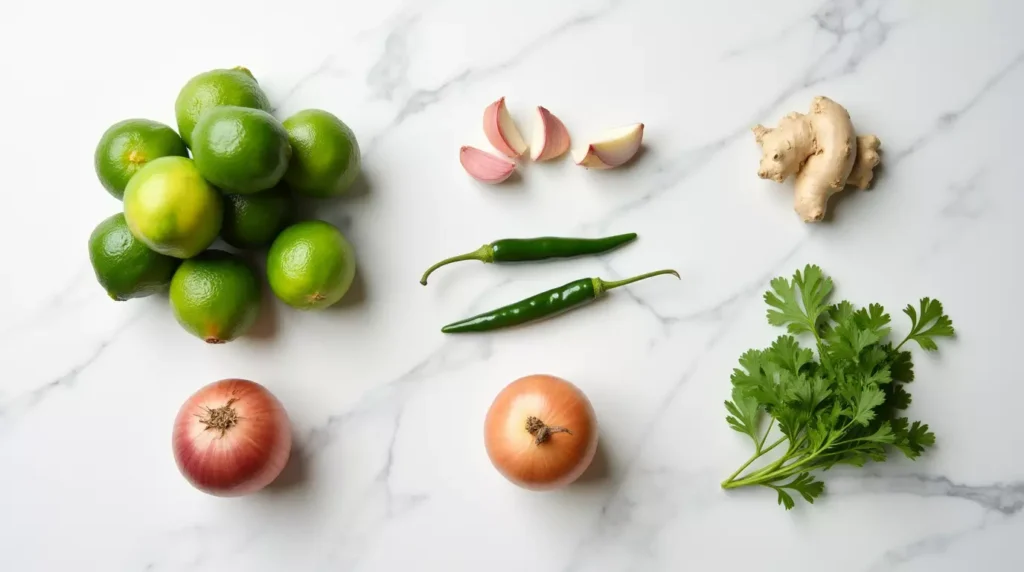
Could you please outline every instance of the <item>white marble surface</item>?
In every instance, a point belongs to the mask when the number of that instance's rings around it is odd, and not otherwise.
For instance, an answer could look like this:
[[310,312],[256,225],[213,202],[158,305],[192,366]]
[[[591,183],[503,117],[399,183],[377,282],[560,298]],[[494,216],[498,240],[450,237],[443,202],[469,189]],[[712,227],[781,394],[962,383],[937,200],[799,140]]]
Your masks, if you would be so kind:
[[[1020,133],[1024,127],[1024,4],[1006,1],[550,1],[423,0],[145,3],[110,0],[70,3],[17,2],[3,8],[0,38],[4,220],[0,294],[0,571],[440,570],[546,572],[699,570],[1004,571],[1024,569],[1024,470],[1019,357],[1021,309]],[[102,190],[91,169],[92,146],[108,124],[135,115],[172,123],[174,94],[188,77],[205,69],[236,65],[251,67],[284,117],[307,106],[329,109],[354,127],[363,147],[368,194],[322,208],[321,215],[342,225],[358,249],[360,290],[332,311],[304,315],[270,304],[258,335],[223,346],[208,347],[176,326],[164,298],[115,304],[95,285],[85,243],[94,224],[121,207]],[[931,423],[940,443],[924,459],[834,473],[817,505],[782,511],[769,491],[722,492],[717,483],[749,455],[748,443],[723,420],[729,374],[740,352],[773,340],[760,296],[770,279],[812,261],[823,266],[847,298],[885,303],[892,312],[924,295],[941,298],[960,333],[938,356],[918,357],[913,414]],[[181,402],[200,385],[228,376],[248,377],[271,387],[293,416],[298,453],[280,482],[255,497],[225,500],[198,493],[177,474],[169,447],[171,420]],[[536,371],[565,376],[589,393],[602,423],[600,458],[585,480],[559,493],[529,493],[511,486],[492,469],[482,447],[481,425],[489,401],[511,379]],[[805,226],[792,211],[789,188],[756,179],[759,152],[748,128],[805,107],[819,93],[847,104],[858,127],[883,140],[885,170],[873,191],[853,193],[838,203],[831,223]],[[521,119],[538,103],[560,115],[578,137],[618,123],[645,121],[647,150],[632,169],[587,173],[568,162],[526,168],[520,183],[487,189],[470,181],[455,160],[460,144],[481,143],[480,111],[501,94]],[[437,328],[450,320],[583,275],[616,277],[666,266],[679,269],[683,281],[655,280],[619,292],[594,307],[542,325],[480,337],[442,337]],[[438,274],[426,289],[416,279],[433,260],[503,236],[639,231],[638,243],[604,258],[508,268],[465,263]]]

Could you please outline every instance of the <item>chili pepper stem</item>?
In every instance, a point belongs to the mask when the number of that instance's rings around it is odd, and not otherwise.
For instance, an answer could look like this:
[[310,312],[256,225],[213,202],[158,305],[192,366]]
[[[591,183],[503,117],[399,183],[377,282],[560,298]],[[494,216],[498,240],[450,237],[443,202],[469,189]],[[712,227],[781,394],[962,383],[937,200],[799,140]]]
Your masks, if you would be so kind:
[[468,260],[478,260],[485,263],[490,263],[494,262],[494,250],[491,245],[486,244],[474,251],[444,259],[428,268],[421,278],[420,283],[427,286],[427,280],[430,274],[439,268],[446,265],[456,262]]
[[601,295],[606,291],[660,275],[674,275],[677,279],[681,277],[675,270],[669,269],[664,269],[635,276],[630,278],[614,281],[606,281],[599,278],[593,278],[594,286],[595,298]]

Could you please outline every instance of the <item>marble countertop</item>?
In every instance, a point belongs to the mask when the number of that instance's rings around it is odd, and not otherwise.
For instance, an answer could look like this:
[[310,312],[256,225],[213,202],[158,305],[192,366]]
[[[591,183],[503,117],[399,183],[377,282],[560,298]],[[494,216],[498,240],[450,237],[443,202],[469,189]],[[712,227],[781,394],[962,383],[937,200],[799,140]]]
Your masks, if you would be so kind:
[[[839,0],[690,2],[425,0],[143,3],[108,0],[62,6],[25,2],[6,7],[0,36],[5,216],[0,304],[0,569],[11,571],[381,571],[418,570],[544,572],[720,570],[953,571],[1024,570],[1024,463],[1019,412],[1024,389],[1015,368],[1024,311],[1016,302],[1023,273],[1018,131],[1024,128],[1024,6],[1010,2]],[[316,215],[338,224],[355,245],[359,261],[358,286],[335,309],[301,314],[268,300],[254,335],[222,346],[207,346],[178,327],[163,296],[116,304],[96,284],[87,258],[86,239],[97,221],[121,209],[96,181],[91,155],[100,132],[120,118],[146,117],[174,125],[173,100],[184,80],[205,69],[239,65],[252,69],[282,117],[309,106],[333,111],[354,129],[362,146],[367,193],[323,205]],[[749,455],[749,445],[724,420],[730,373],[743,350],[767,345],[779,333],[765,322],[762,296],[769,279],[816,262],[836,280],[839,295],[860,303],[881,302],[893,313],[924,295],[940,298],[957,326],[958,338],[937,355],[918,355],[912,414],[932,424],[939,444],[916,463],[902,460],[828,474],[826,495],[786,513],[768,490],[723,492],[717,484]],[[177,473],[170,449],[171,423],[179,405],[200,386],[223,377],[245,377],[267,385],[284,403],[295,427],[295,453],[281,478],[259,495],[225,500],[197,492]],[[482,420],[491,401],[504,384],[532,372],[571,379],[590,396],[601,424],[599,456],[582,480],[557,493],[531,493],[510,485],[491,467],[482,445]],[[756,178],[759,151],[749,128],[806,108],[814,95],[827,95],[848,107],[859,130],[881,137],[884,167],[872,191],[845,193],[825,223],[803,224],[792,210],[792,188]],[[476,184],[459,168],[458,146],[483,143],[481,109],[502,95],[526,130],[531,106],[544,105],[559,115],[578,138],[628,121],[646,123],[645,152],[629,169],[587,172],[568,161],[524,167],[520,180],[495,188]],[[683,279],[638,283],[583,311],[543,324],[484,336],[444,337],[440,324],[584,275],[614,278],[663,267],[677,268]],[[432,261],[503,236],[640,232],[638,243],[606,256],[515,268],[466,263],[444,270],[424,289],[416,279]]]

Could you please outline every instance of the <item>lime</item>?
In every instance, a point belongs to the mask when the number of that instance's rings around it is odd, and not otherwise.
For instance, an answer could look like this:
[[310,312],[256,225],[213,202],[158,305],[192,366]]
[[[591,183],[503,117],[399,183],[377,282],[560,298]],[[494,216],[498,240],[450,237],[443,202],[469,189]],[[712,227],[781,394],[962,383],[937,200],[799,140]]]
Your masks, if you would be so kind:
[[297,223],[290,226],[280,233],[270,247],[267,258],[267,273],[269,285],[276,296],[289,305],[301,309],[321,309],[338,302],[349,289],[355,276],[356,266],[354,252],[350,244],[338,229],[327,222],[317,220]]
[[200,174],[193,161],[182,157],[162,157],[149,162],[129,182],[124,195],[124,214],[131,232],[154,251],[178,258],[190,258],[207,248],[219,234],[222,222],[223,207],[221,195]]
[[213,184],[228,193],[242,194],[253,193],[271,188],[279,182],[287,169],[292,150],[285,130],[273,116],[262,110],[231,106],[223,106],[206,111],[193,131],[192,150],[196,165],[204,177]]
[[268,246],[284,227],[291,213],[291,200],[286,188],[280,185],[272,189],[253,194],[243,195],[234,194],[225,196],[225,210],[221,236],[228,244],[241,249],[254,249]]
[[283,121],[293,152],[285,179],[293,190],[311,197],[323,198],[341,195],[351,186],[359,174],[361,166],[360,150],[355,135],[347,125],[329,112],[317,109],[307,109],[296,113]]
[[260,298],[260,286],[254,271],[238,256],[219,250],[208,250],[191,259],[184,261],[175,273],[170,285],[170,300],[174,317],[185,330],[209,343],[223,343],[231,341],[244,334],[255,322],[259,314]]
[[89,238],[89,250],[90,260],[97,280],[113,300],[120,301],[149,296],[167,288],[180,260],[154,252],[131,234],[122,212],[105,219],[96,226]]
[[207,111],[216,107],[225,105],[247,107],[269,111],[271,107],[267,97],[249,70],[243,67],[236,67],[231,69],[215,69],[201,73],[191,78],[180,90],[175,103],[175,111],[178,130],[187,146],[192,147],[192,132],[202,115]]
[[101,183],[111,195],[119,199],[123,197],[124,191],[131,177],[149,161],[164,156],[175,156],[188,157],[188,151],[183,141],[171,127],[153,120],[133,118],[121,121],[109,127],[102,135],[95,149],[94,156],[94,168]]

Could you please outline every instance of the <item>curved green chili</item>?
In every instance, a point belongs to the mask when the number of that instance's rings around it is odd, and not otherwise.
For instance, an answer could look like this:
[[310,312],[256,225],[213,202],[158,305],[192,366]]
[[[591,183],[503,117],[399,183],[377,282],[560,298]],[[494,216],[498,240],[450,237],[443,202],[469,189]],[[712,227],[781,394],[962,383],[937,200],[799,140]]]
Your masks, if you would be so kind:
[[676,270],[666,269],[648,273],[617,281],[605,281],[597,277],[579,279],[502,307],[444,326],[441,331],[447,333],[483,332],[508,327],[555,316],[598,299],[609,290],[655,276],[670,274],[679,278]]
[[606,252],[637,239],[637,233],[629,233],[593,239],[556,237],[517,238],[501,239],[485,245],[474,251],[445,259],[428,268],[419,282],[426,286],[429,275],[442,266],[464,260],[477,260],[485,263],[533,261],[554,258],[565,258]]

